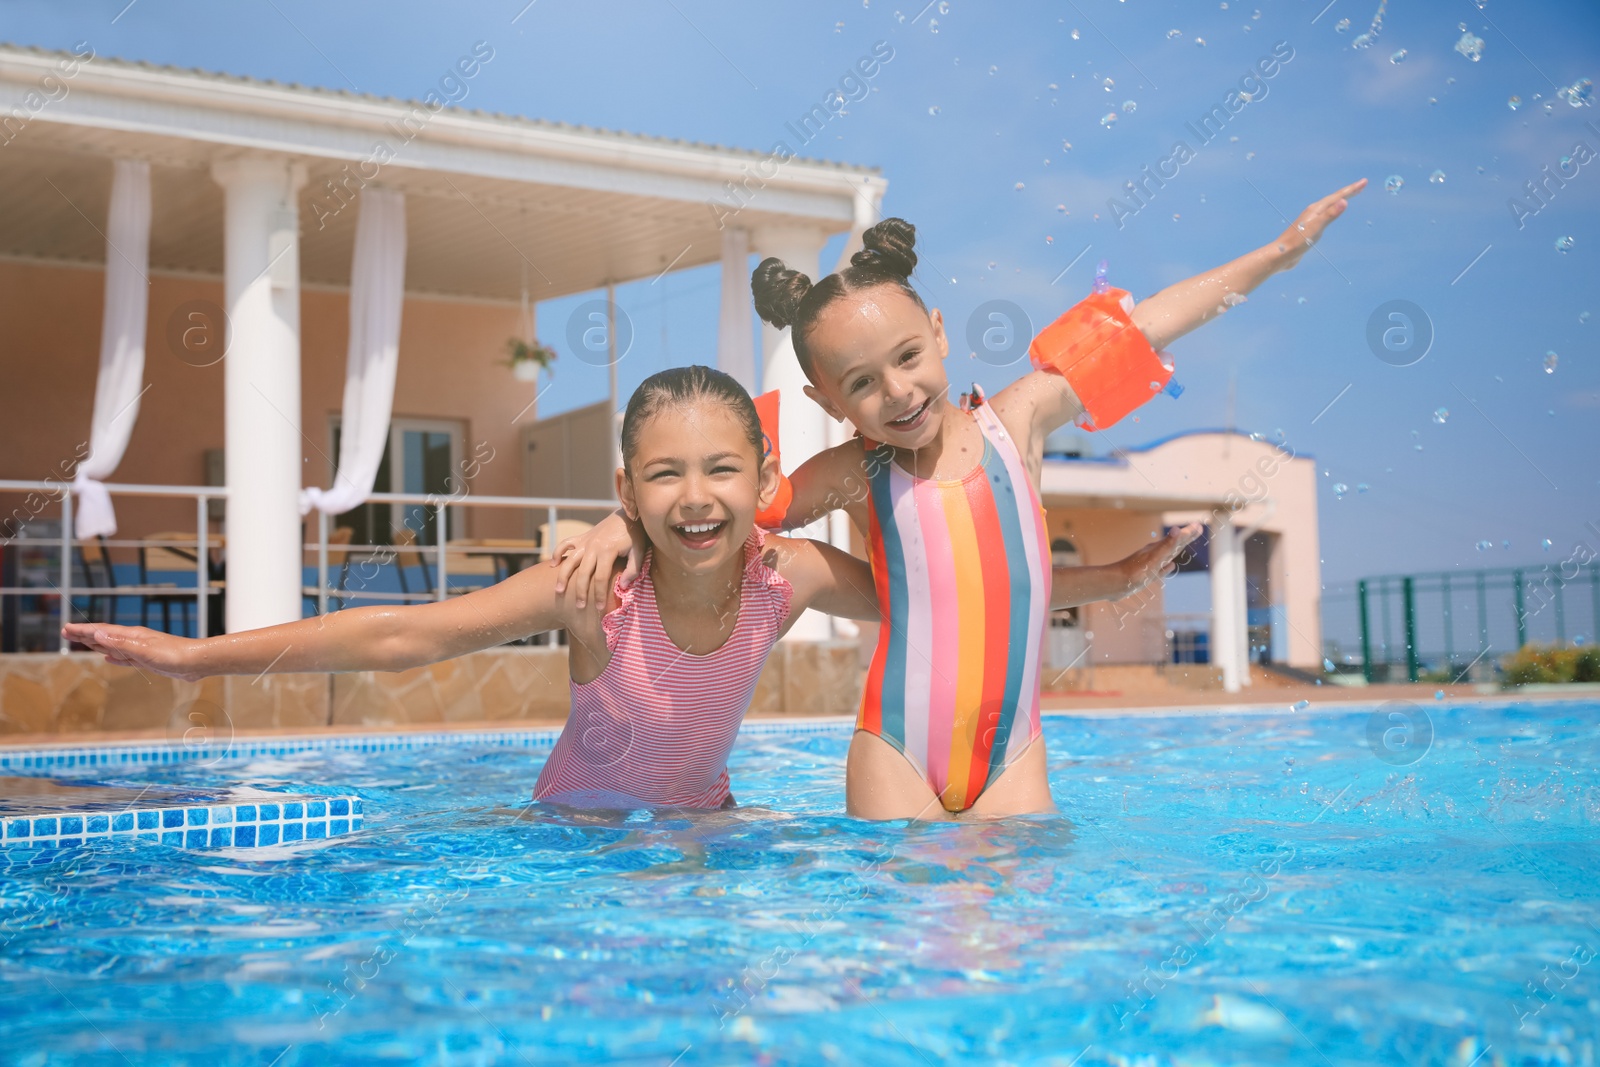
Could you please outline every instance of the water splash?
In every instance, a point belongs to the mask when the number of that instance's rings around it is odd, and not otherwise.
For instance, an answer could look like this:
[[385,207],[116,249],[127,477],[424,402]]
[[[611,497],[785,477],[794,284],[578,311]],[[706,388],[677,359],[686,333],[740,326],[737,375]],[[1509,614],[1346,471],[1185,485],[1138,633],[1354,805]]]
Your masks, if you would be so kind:
[[1557,94],[1574,108],[1593,105],[1593,85],[1590,78],[1581,78],[1571,86],[1560,89]]
[[1475,35],[1470,31],[1465,31],[1462,36],[1455,44],[1455,50],[1473,62],[1480,61],[1484,45],[1483,39]]
[[1359,49],[1365,49],[1371,46],[1381,34],[1382,22],[1386,8],[1387,0],[1380,0],[1379,6],[1367,31],[1352,40],[1352,48]]
[[1408,54],[1406,49],[1402,48],[1392,53],[1390,57],[1391,64],[1399,64],[1403,62]]

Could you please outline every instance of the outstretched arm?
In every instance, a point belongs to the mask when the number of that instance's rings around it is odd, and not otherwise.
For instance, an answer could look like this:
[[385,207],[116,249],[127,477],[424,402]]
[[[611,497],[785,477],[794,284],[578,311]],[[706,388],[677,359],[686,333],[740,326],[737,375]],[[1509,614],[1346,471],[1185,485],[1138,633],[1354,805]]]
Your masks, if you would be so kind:
[[108,661],[190,681],[214,675],[374,670],[399,671],[498,645],[527,635],[567,626],[566,607],[554,591],[556,569],[534,566],[494,586],[445,601],[409,606],[352,608],[294,622],[199,640],[181,638],[145,628],[83,623],[69,624],[62,629],[66,637],[104,655]]
[[1368,179],[1363,178],[1309,205],[1274,242],[1250,252],[1226,264],[1170,286],[1136,304],[1130,317],[1156,350],[1161,351],[1172,342],[1218,316],[1277,272],[1292,269],[1333,220],[1337,219],[1348,206],[1348,199],[1362,192]]
[[[1228,263],[1168,287],[1135,304],[1129,316],[1154,351],[1160,352],[1174,341],[1225,312],[1275,273],[1293,268],[1334,219],[1344,213],[1349,198],[1363,191],[1368,179],[1361,179],[1309,205],[1275,241]],[[1025,426],[1031,429],[1036,444],[1060,426],[1078,419],[1085,407],[1062,374],[1054,370],[1034,370],[1003,390],[995,399],[996,411],[1009,412],[1017,433]]]
[[1053,568],[1051,609],[1060,609],[1103,600],[1116,600],[1133,594],[1159,578],[1170,575],[1176,570],[1175,557],[1205,529],[1199,522],[1172,529],[1165,537],[1114,563],[1098,566],[1068,566]]
[[790,477],[793,496],[783,520],[782,529],[789,530],[803,527],[835,510],[848,509],[865,501],[868,485],[863,448],[859,441],[849,441],[817,454],[804,462]]
[[774,537],[768,539],[766,561],[789,581],[794,590],[790,613],[791,622],[807,607],[838,617],[877,622],[880,618],[871,568],[866,562],[825,543],[809,539]]

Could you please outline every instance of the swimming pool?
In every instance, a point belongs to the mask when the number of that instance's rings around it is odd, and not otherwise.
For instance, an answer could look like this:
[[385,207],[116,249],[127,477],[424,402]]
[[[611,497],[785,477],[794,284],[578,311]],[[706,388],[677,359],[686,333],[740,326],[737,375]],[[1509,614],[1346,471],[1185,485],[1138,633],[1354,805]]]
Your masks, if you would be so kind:
[[362,797],[366,825],[351,835],[288,848],[191,850],[112,842],[3,872],[0,1058],[19,1064],[627,1063],[632,1064],[840,1064],[1593,1063],[1600,1002],[1599,703],[1441,705],[1105,719],[1046,717],[1052,784],[1063,814],[990,825],[871,825],[842,817],[842,768],[849,727],[747,724],[730,764],[739,811],[691,815],[520,814],[547,749],[548,735],[510,733],[444,743],[398,740],[388,752],[322,746],[168,765],[35,767],[29,773],[141,787],[290,789]]

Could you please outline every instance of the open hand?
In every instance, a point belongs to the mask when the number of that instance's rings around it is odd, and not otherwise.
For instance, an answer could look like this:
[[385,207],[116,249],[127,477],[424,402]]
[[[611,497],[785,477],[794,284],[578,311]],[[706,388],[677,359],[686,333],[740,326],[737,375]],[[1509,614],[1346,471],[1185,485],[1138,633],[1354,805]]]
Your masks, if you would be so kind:
[[1176,572],[1175,558],[1204,532],[1204,524],[1192,522],[1181,527],[1176,527],[1165,536],[1126,558],[1122,563],[1127,571],[1129,586],[1125,595],[1135,593],[1157,579],[1167,577]]
[[1329,224],[1340,216],[1348,205],[1348,199],[1360,193],[1366,187],[1367,179],[1363,178],[1309,205],[1272,246],[1278,256],[1277,270],[1288,270],[1293,268],[1308,249],[1315,244]]
[[63,635],[69,640],[86,646],[89,651],[102,654],[108,663],[140,669],[186,681],[194,681],[207,676],[192,664],[187,651],[198,642],[143,627],[130,627],[96,623],[69,623],[62,628]]
[[625,586],[636,580],[648,543],[637,523],[630,523],[615,514],[606,518],[590,530],[560,542],[550,561],[559,570],[554,590],[561,595],[572,585],[576,608],[583,608],[590,603],[603,612],[609,600],[615,560],[626,555],[626,566],[621,577]]

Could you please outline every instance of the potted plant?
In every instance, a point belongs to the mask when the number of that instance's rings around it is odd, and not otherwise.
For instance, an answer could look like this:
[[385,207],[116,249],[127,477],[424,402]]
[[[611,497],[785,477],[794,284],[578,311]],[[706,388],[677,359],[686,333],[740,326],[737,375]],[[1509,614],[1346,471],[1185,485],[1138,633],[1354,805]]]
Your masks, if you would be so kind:
[[507,343],[509,358],[505,363],[513,370],[514,376],[520,380],[535,381],[540,370],[549,370],[557,355],[554,349],[537,341],[526,341],[520,338],[512,338]]

